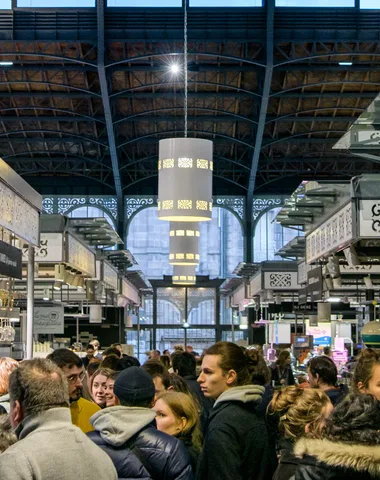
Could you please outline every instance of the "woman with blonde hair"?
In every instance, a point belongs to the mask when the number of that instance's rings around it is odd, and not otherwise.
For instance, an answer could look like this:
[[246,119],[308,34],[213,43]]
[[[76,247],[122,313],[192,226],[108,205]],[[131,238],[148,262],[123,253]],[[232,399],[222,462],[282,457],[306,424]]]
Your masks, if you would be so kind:
[[300,460],[293,453],[293,447],[295,442],[304,437],[320,438],[325,424],[325,421],[332,411],[333,407],[328,397],[322,390],[316,389],[304,389],[297,386],[290,386],[282,390],[275,392],[272,400],[268,408],[269,413],[279,415],[279,429],[283,440],[281,454],[279,464],[272,480],[288,480],[294,475]]
[[105,408],[106,404],[107,380],[113,375],[114,371],[110,369],[99,367],[92,376],[90,382],[90,393],[92,397],[94,402],[101,408]]
[[13,370],[18,367],[18,362],[10,357],[2,357],[0,360],[0,405],[4,407],[8,414],[10,409],[9,398],[9,377]]
[[202,438],[199,419],[199,413],[196,405],[191,395],[180,392],[170,391],[158,395],[154,408],[156,414],[156,419],[157,429],[177,438],[185,445],[189,453],[193,470],[195,472],[198,458],[201,451],[202,443]]

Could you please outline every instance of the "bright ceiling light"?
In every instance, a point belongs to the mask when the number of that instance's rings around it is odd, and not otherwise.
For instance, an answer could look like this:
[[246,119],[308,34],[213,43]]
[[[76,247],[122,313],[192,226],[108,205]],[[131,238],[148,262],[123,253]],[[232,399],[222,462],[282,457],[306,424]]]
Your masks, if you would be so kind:
[[352,66],[353,64],[353,62],[347,61],[342,61],[344,62],[339,62],[339,65],[342,66]]
[[338,297],[329,297],[327,300],[328,302],[333,303],[338,303],[342,300]]
[[13,64],[13,62],[9,61],[0,61],[0,66],[12,66]]
[[180,68],[178,64],[172,64],[170,67],[170,72],[173,74],[178,74],[180,70]]

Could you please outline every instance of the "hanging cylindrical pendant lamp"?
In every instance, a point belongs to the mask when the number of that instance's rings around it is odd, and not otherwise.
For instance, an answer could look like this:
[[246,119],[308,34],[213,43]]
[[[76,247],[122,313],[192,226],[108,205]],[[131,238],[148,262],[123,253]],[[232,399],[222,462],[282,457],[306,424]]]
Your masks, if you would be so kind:
[[169,263],[173,265],[199,265],[199,246],[200,230],[198,222],[170,222],[170,238],[169,259]]
[[174,269],[172,279],[172,283],[176,285],[193,285],[196,283],[196,279],[195,266],[174,266]]
[[209,140],[194,138],[171,138],[160,140],[159,145],[159,151],[158,172],[159,176],[158,195],[158,216],[160,220],[192,222],[207,221],[211,220],[212,212],[212,186],[213,160],[213,143]]

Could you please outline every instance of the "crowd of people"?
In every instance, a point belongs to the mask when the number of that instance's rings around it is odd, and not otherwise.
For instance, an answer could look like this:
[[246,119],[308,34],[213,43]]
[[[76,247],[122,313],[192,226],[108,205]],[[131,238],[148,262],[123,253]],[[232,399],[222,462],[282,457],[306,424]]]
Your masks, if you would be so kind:
[[151,351],[149,360],[141,366],[137,359],[123,354],[121,345],[116,344],[100,353],[100,343],[88,345],[84,359],[69,349],[57,349],[45,359],[26,360],[19,363],[9,358],[0,358],[0,480],[53,480],[92,479],[99,476],[104,479],[135,480],[139,479],[198,480],[361,480],[380,479],[380,353],[371,349],[364,350],[357,360],[350,392],[338,385],[335,363],[326,356],[313,358],[308,364],[308,377],[298,383],[291,370],[289,351],[279,352],[277,363],[269,367],[260,351],[244,349],[231,342],[219,342],[205,350],[201,356],[190,348],[178,348],[173,352]]

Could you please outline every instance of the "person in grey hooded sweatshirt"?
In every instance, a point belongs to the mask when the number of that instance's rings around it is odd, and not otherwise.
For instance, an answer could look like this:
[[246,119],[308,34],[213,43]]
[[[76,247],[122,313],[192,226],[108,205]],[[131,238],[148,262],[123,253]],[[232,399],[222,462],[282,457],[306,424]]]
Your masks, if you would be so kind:
[[103,478],[109,480],[117,480],[117,473],[111,460],[104,452],[91,442],[83,432],[71,422],[67,381],[61,369],[49,360],[43,359],[24,360],[11,374],[9,380],[10,408],[10,422],[19,440],[0,454],[0,480],[92,480],[96,478]]
[[210,413],[206,430],[203,450],[197,476],[198,480],[271,480],[276,466],[276,457],[274,448],[270,446],[265,419],[259,407],[265,387],[250,384],[252,376],[250,369],[250,357],[238,346],[230,342],[219,342],[207,349],[203,357],[202,368],[198,381],[205,396],[216,400],[213,408]]
[[140,367],[131,367],[122,371],[118,376],[114,384],[115,406],[103,409],[92,416],[90,420],[95,430],[87,435],[110,456],[118,473],[119,480],[151,479],[156,480],[193,480],[193,475],[189,457],[186,449],[182,443],[175,438],[157,430],[155,423],[155,413],[152,409],[155,392],[155,387],[151,376]]

